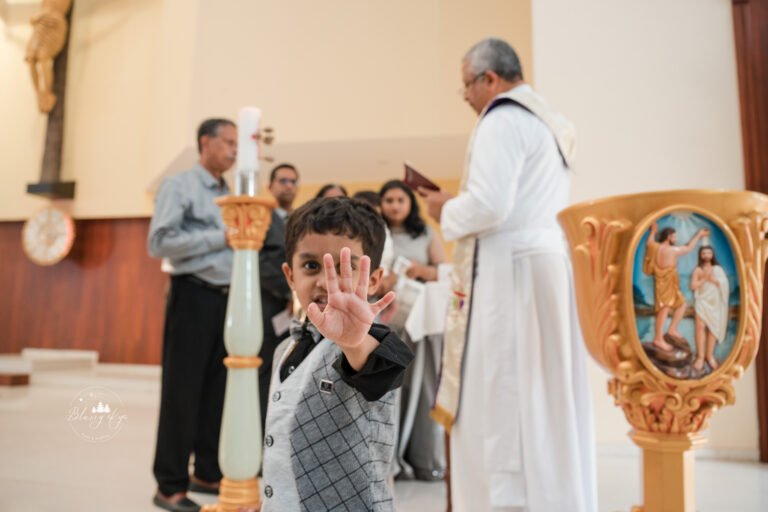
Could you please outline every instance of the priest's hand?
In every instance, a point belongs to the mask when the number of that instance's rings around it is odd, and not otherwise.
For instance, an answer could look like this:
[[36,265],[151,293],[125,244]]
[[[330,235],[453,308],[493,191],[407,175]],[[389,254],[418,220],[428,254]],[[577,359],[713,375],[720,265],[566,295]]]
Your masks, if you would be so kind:
[[360,371],[370,355],[378,346],[379,342],[367,333],[376,316],[394,300],[395,294],[391,291],[374,304],[368,303],[368,293],[371,261],[367,255],[360,258],[357,284],[354,283],[350,249],[346,247],[340,251],[340,276],[337,276],[333,258],[330,254],[325,254],[323,258],[327,295],[327,303],[323,309],[314,302],[307,307],[307,314],[309,319],[323,336],[335,342],[343,351],[351,367],[356,371]]
[[428,214],[439,223],[443,206],[446,202],[455,196],[443,191],[436,191],[422,187],[419,187],[418,192],[424,199],[427,207]]

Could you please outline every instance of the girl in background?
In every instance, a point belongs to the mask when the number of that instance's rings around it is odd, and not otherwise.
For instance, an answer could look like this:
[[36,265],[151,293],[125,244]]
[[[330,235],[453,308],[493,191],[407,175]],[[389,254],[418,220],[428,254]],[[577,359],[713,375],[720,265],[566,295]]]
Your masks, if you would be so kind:
[[[405,374],[401,392],[401,408],[400,433],[397,452],[401,478],[416,478],[422,480],[440,480],[444,478],[446,465],[443,428],[429,417],[433,402],[442,348],[442,336],[428,336],[420,340],[411,340],[404,328],[402,315],[398,312],[391,327],[409,346],[417,355]],[[380,191],[382,214],[391,232],[394,245],[394,258],[403,257],[411,262],[405,273],[406,277],[424,282],[438,280],[438,265],[445,262],[445,255],[441,241],[421,217],[418,203],[412,190],[401,180],[393,180],[384,184]]]

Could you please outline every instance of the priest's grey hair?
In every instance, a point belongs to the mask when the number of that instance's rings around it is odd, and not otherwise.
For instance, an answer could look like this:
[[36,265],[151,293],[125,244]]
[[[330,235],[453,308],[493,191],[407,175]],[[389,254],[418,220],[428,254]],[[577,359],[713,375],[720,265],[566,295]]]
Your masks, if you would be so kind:
[[478,75],[487,71],[493,71],[503,79],[509,81],[514,81],[523,78],[522,69],[518,55],[512,47],[506,42],[497,38],[486,38],[477,43],[465,54],[464,59],[469,64],[469,69],[474,75]]

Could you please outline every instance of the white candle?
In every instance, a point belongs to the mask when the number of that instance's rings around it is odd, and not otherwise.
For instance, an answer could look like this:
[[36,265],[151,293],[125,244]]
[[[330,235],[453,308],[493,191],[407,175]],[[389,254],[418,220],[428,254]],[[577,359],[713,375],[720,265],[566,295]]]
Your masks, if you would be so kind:
[[259,171],[259,159],[258,142],[254,137],[258,133],[261,114],[260,109],[255,107],[242,107],[239,112],[238,135],[238,160],[237,169],[239,173],[253,173]]

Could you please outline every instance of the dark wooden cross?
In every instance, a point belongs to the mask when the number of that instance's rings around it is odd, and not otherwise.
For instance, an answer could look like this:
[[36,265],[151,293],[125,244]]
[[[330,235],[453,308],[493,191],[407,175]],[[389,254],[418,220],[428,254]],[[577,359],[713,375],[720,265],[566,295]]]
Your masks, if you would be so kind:
[[68,29],[64,46],[54,61],[54,76],[52,91],[58,98],[53,109],[48,115],[46,135],[40,178],[40,182],[28,184],[27,189],[28,193],[56,199],[73,199],[75,192],[75,181],[65,182],[60,180],[64,131],[64,116],[68,51],[71,29],[72,13],[74,9],[74,4],[67,15]]

